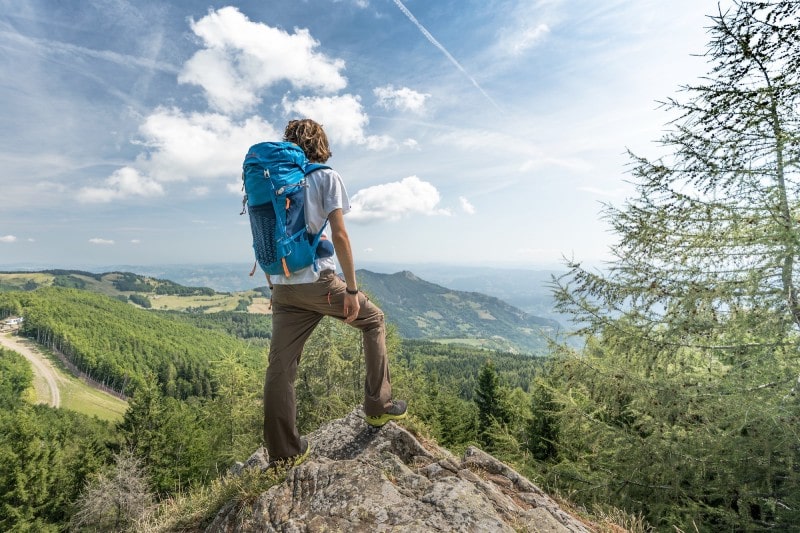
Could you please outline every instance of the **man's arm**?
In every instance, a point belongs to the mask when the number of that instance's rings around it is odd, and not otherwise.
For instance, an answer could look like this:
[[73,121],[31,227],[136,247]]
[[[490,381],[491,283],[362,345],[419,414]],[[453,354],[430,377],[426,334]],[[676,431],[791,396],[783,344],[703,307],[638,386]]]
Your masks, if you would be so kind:
[[[327,216],[330,224],[332,240],[336,255],[343,272],[348,291],[353,291],[358,289],[351,246],[349,238],[344,221],[342,209],[335,209]],[[344,306],[345,322],[351,322],[356,318],[360,309],[358,294],[351,294],[349,292],[345,293]]]

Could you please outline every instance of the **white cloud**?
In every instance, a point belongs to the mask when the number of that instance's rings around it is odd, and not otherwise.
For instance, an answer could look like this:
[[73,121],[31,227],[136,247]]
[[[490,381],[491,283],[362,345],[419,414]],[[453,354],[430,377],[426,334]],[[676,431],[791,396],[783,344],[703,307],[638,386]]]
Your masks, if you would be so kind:
[[513,28],[509,31],[505,31],[500,39],[499,47],[512,56],[519,56],[534,46],[545,38],[550,33],[550,29],[548,25],[543,23],[533,25],[526,21],[521,21],[517,27]]
[[247,147],[262,139],[276,138],[280,134],[268,123],[256,115],[239,123],[226,116],[214,113],[187,113],[175,108],[159,108],[146,119],[139,129],[144,139],[143,144],[150,149],[150,153],[140,155],[136,163],[148,172],[151,177],[158,181],[170,181],[200,178],[211,179],[236,174],[241,171],[241,166]]
[[460,196],[459,200],[462,210],[467,214],[472,215],[476,213],[475,207],[471,204],[467,198]]
[[368,149],[379,150],[394,146],[395,142],[390,136],[367,136],[364,131],[364,127],[369,123],[369,117],[364,113],[359,96],[346,94],[332,97],[302,97],[293,101],[284,98],[283,103],[284,110],[288,114],[295,113],[304,118],[310,118],[322,124],[331,142],[346,145],[365,145]]
[[131,196],[153,197],[164,195],[164,190],[160,184],[149,178],[141,175],[139,171],[131,167],[126,166],[115,171],[110,177],[105,180],[106,187],[84,187],[77,194],[78,200],[83,203],[106,203],[116,200],[124,199]]
[[0,243],[12,243],[16,241],[17,237],[13,235],[6,235],[4,236],[0,236]]
[[418,150],[420,149],[418,141],[412,138],[409,138],[402,142],[403,146],[413,150]]
[[421,93],[406,87],[395,89],[391,84],[383,87],[377,87],[373,91],[378,101],[378,105],[386,109],[395,109],[417,113],[423,113],[425,102],[431,95],[426,93]]
[[225,113],[239,113],[251,109],[261,101],[259,92],[275,83],[285,80],[297,89],[306,88],[329,93],[343,89],[348,82],[340,72],[346,66],[342,59],[332,59],[314,50],[320,45],[306,29],[296,29],[294,34],[264,24],[251,21],[235,7],[229,6],[210,13],[199,20],[190,22],[193,32],[202,39],[205,49],[198,51],[186,63],[178,78],[178,82],[195,84],[202,87],[211,106]]
[[117,190],[124,196],[142,196],[146,197],[153,196],[159,196],[163,194],[163,187],[159,184],[148,178],[141,175],[136,169],[129,167],[124,167],[114,172],[110,178],[106,182]]
[[196,197],[203,197],[207,196],[210,192],[210,191],[209,187],[205,186],[199,186],[197,187],[193,187],[190,192],[190,194]]
[[141,240],[139,239],[132,239],[130,242],[135,245],[141,244]]
[[348,219],[360,222],[376,220],[385,220],[396,221],[407,215],[415,213],[430,215],[450,215],[449,211],[442,209],[437,209],[440,199],[440,195],[438,191],[431,183],[420,180],[417,176],[409,176],[400,181],[368,187],[357,192],[351,200],[351,210]]
[[100,245],[114,245],[114,240],[99,238],[92,238],[88,240],[91,244]]

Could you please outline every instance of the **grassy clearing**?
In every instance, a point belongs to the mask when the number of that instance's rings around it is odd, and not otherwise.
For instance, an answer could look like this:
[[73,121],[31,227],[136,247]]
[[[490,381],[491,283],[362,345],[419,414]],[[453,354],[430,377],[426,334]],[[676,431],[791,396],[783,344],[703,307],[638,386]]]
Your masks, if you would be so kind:
[[[71,374],[57,358],[50,352],[30,341],[26,340],[30,352],[35,356],[41,358],[52,371],[60,394],[61,408],[72,410],[90,416],[96,416],[101,419],[113,422],[121,421],[128,406],[126,402],[93,387]],[[48,403],[50,399],[50,390],[44,377],[35,372],[33,385],[27,392],[27,399],[32,403]]]
[[66,375],[59,371],[58,378],[58,384],[61,396],[61,408],[69,409],[90,416],[96,416],[101,419],[113,422],[121,421],[128,406],[127,402],[92,387],[72,375]]
[[39,285],[51,285],[55,276],[50,274],[40,273],[0,273],[0,286],[4,287],[8,290],[21,290],[27,282],[31,281]]
[[269,298],[261,297],[255,297],[252,300],[252,304],[248,308],[248,312],[258,314],[271,314],[271,302]]
[[210,485],[196,487],[187,494],[180,494],[160,503],[156,509],[141,519],[135,530],[145,533],[184,531],[202,531],[214,518],[218,511],[227,505],[232,505],[240,511],[255,502],[257,498],[271,487],[283,481],[285,475],[279,475],[271,471],[263,472],[258,469],[245,469],[239,474],[229,474],[217,480],[212,481]]
[[240,296],[236,294],[231,295],[225,294],[216,294],[212,296],[186,296],[164,295],[147,295],[151,302],[154,309],[167,310],[177,310],[184,311],[188,309],[201,309],[206,312],[234,311],[238,305]]
[[101,419],[113,422],[121,421],[128,406],[127,402],[94,387],[72,374],[52,353],[39,347],[38,352],[52,364],[61,398],[61,408],[72,410],[90,416],[96,416]]

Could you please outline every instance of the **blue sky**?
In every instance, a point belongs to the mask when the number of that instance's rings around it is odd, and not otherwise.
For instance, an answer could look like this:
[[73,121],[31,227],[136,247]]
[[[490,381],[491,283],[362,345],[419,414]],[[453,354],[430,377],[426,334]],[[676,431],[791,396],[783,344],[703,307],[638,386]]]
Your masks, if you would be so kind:
[[657,104],[707,71],[704,59],[709,14],[717,8],[712,0],[261,0],[245,2],[120,0],[84,2],[0,0],[0,263],[64,267],[123,264],[251,262],[248,220],[239,216],[241,160],[251,143],[278,139],[287,120],[308,115],[326,126],[335,156],[328,162],[342,174],[355,209],[346,219],[358,262],[438,263],[539,268],[557,266],[564,255],[593,263],[606,258],[614,237],[600,216],[601,202],[620,204],[634,191],[627,181],[625,148],[649,157],[659,154],[656,142],[670,117]]

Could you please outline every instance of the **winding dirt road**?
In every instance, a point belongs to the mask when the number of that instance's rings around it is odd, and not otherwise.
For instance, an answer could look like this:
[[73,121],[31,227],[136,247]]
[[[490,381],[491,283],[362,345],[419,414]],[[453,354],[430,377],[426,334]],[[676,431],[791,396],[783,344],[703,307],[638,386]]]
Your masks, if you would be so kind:
[[33,347],[33,343],[29,340],[6,333],[0,334],[0,344],[6,348],[16,352],[22,355],[31,362],[35,376],[44,381],[49,391],[49,405],[56,408],[60,407],[61,401],[59,389],[57,385],[56,378],[52,365],[46,358]]

